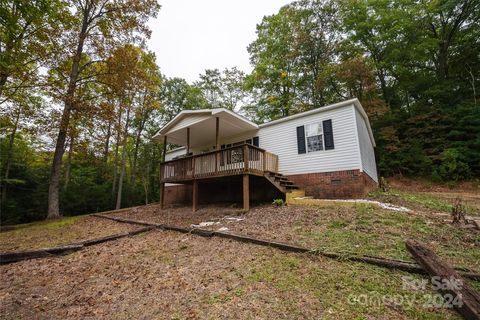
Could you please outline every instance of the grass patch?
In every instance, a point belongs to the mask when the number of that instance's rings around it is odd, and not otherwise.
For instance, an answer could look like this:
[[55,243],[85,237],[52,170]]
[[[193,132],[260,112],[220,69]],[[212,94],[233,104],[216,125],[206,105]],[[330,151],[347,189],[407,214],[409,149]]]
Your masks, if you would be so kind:
[[[287,254],[272,250],[261,255],[253,262],[246,262],[243,268],[247,273],[247,279],[253,283],[260,282],[267,285],[271,290],[278,290],[292,296],[299,295],[303,297],[302,301],[291,301],[286,298],[283,302],[286,309],[295,314],[297,309],[301,314],[303,305],[310,303],[321,306],[322,312],[317,316],[327,319],[351,318],[356,319],[384,318],[393,319],[404,318],[415,319],[458,319],[457,315],[450,310],[443,309],[433,310],[425,308],[420,304],[413,304],[391,305],[381,302],[384,296],[390,297],[401,296],[405,299],[420,301],[424,295],[434,293],[428,290],[418,292],[409,290],[404,290],[402,286],[402,277],[406,276],[419,280],[423,277],[401,272],[379,268],[360,263],[340,262],[322,258],[307,258],[301,255]],[[365,298],[369,299],[367,303],[354,302],[356,298]]]
[[81,216],[64,217],[60,219],[49,220],[39,221],[23,224],[8,226],[8,231],[3,231],[0,235],[0,237],[2,233],[7,233],[11,234],[11,232],[18,231],[25,229],[33,230],[38,228],[45,229],[49,229],[49,230],[61,228],[75,223],[85,216]]
[[365,204],[358,204],[354,207],[349,209],[342,207],[334,211],[330,209],[318,208],[321,219],[316,219],[313,225],[295,228],[296,237],[303,246],[323,251],[360,255],[370,255],[412,261],[414,261],[405,246],[406,239],[415,239],[423,242],[432,247],[438,254],[457,266],[480,270],[480,235],[476,232],[459,228],[440,219],[431,219],[427,217],[381,209],[373,205]]

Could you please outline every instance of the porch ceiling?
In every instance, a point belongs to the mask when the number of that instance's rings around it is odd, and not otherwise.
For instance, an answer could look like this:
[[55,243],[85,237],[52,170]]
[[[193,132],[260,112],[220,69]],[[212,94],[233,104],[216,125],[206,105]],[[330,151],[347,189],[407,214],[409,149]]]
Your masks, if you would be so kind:
[[183,146],[187,146],[187,128],[190,128],[190,147],[214,146],[216,133],[216,118],[219,117],[219,138],[220,140],[244,134],[244,133],[258,129],[258,125],[231,111],[223,109],[201,110],[183,111],[161,129],[153,138],[161,140],[167,135],[167,142]]

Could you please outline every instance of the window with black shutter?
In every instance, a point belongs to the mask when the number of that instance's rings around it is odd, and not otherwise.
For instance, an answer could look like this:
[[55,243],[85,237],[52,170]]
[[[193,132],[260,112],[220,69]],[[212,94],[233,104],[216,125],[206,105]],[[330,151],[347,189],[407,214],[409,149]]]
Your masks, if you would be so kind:
[[302,154],[306,153],[305,136],[305,130],[304,126],[300,126],[296,128],[297,134],[297,142],[298,154]]
[[334,142],[333,133],[332,120],[331,119],[323,121],[323,130],[324,136],[325,150],[330,150],[334,149]]
[[324,150],[323,145],[323,136],[322,127],[321,123],[312,123],[314,124],[309,124],[305,126],[306,145],[307,151],[308,152],[312,152]]

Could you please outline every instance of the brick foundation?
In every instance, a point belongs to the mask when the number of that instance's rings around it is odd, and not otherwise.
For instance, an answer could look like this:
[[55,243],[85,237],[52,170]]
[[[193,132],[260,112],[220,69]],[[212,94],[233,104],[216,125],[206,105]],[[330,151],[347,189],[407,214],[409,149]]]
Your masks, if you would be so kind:
[[292,181],[301,188],[305,190],[305,195],[317,198],[334,198],[338,199],[357,198],[363,198],[368,192],[377,187],[377,183],[369,176],[365,172],[361,172],[358,170],[346,170],[342,171],[291,175],[287,175],[288,179]]

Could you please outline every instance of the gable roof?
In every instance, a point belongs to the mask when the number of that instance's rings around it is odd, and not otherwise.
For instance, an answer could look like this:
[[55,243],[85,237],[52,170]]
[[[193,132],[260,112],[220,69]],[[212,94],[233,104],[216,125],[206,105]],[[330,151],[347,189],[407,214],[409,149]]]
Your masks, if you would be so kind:
[[348,100],[325,106],[292,115],[265,123],[259,125],[259,128],[261,128],[277,124],[295,119],[314,114],[319,113],[325,112],[331,110],[347,106],[353,104],[354,106],[359,112],[366,124],[369,136],[374,147],[376,146],[372,130],[369,121],[368,116],[357,98],[353,98]]
[[352,105],[354,106],[362,117],[366,124],[367,130],[373,146],[376,146],[372,130],[369,121],[368,116],[357,98],[353,98],[348,100],[306,111],[258,125],[249,120],[243,116],[227,109],[223,108],[192,110],[183,110],[156,133],[152,139],[159,139],[167,134],[171,142],[181,144],[172,133],[177,132],[183,132],[188,126],[197,125],[201,128],[208,128],[212,126],[209,122],[212,118],[219,117],[228,122],[234,127],[238,127],[239,130],[253,130],[279,124],[288,121],[306,116]]
[[218,108],[214,109],[188,110],[182,111],[158,131],[153,137],[153,139],[160,139],[168,135],[168,141],[172,143],[183,145],[186,143],[186,132],[189,127],[191,132],[190,147],[201,146],[211,141],[207,141],[215,136],[216,125],[214,120],[218,117],[220,121],[220,134],[224,137],[228,137],[238,135],[248,131],[257,130],[259,126],[246,118],[236,113],[224,108]]

